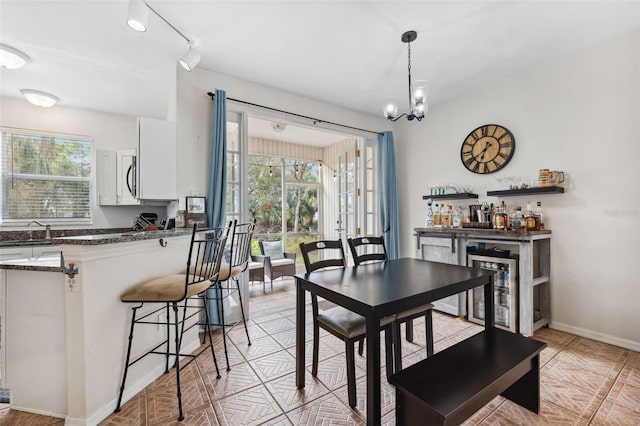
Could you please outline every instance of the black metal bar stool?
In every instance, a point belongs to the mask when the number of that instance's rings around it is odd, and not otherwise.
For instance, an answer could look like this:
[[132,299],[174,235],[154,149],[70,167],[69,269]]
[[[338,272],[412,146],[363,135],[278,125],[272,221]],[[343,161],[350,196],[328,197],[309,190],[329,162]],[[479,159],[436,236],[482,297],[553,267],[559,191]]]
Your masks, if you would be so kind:
[[249,346],[251,346],[251,342],[246,323],[246,319],[242,299],[242,294],[240,290],[240,278],[242,273],[247,269],[251,259],[250,255],[251,241],[255,227],[255,222],[245,223],[239,223],[235,219],[232,228],[232,236],[229,250],[225,250],[225,258],[226,262],[221,265],[220,273],[216,280],[211,280],[212,286],[206,293],[207,300],[215,300],[218,310],[218,321],[210,324],[222,327],[223,342],[227,371],[230,371],[226,337],[226,322],[224,308],[224,301],[237,291],[239,298],[239,302],[243,323]]
[[[194,223],[187,260],[187,268],[185,273],[164,276],[142,282],[121,296],[121,302],[136,304],[132,308],[132,315],[125,366],[117,406],[115,413],[120,411],[129,367],[151,354],[157,354],[165,356],[165,374],[169,372],[170,357],[175,357],[173,364],[175,368],[179,414],[178,420],[184,420],[180,380],[180,371],[206,350],[210,348],[218,378],[220,377],[209,326],[209,316],[206,301],[198,299],[204,298],[204,293],[218,277],[224,248],[230,228],[219,228],[198,232]],[[166,325],[166,338],[148,351],[131,361],[131,356],[134,328],[136,324]],[[196,320],[186,327],[186,322],[193,317],[200,315],[203,308],[206,319],[205,331],[208,338],[208,344],[200,349],[196,354],[186,354],[180,353],[183,334],[193,327],[199,325],[200,321]],[[151,312],[143,313],[138,319],[138,310],[147,304],[161,304]],[[170,326],[174,326],[175,351],[170,351]],[[155,321],[156,315],[166,309],[166,322]],[[179,357],[191,358],[184,365],[180,366]],[[173,310],[173,322],[170,322],[170,310]],[[179,315],[179,308],[183,309],[182,320]],[[187,316],[187,308],[191,313]],[[160,350],[163,345],[166,350]]]

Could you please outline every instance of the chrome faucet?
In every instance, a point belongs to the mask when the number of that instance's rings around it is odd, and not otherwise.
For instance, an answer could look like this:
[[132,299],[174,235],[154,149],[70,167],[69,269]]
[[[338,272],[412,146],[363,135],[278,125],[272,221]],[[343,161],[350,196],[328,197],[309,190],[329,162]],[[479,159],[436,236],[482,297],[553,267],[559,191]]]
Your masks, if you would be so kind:
[[40,226],[45,227],[45,239],[49,240],[52,239],[51,232],[51,226],[50,224],[46,224],[46,225],[36,220],[33,220],[29,222],[27,226],[31,227],[31,224],[36,224]]

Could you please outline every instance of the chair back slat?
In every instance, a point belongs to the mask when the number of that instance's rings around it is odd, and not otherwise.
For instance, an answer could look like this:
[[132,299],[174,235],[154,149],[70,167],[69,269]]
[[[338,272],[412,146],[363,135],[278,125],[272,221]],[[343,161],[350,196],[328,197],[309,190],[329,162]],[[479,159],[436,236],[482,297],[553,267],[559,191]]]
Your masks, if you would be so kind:
[[231,267],[240,267],[243,273],[248,268],[248,264],[250,259],[251,243],[255,226],[255,221],[246,223],[237,223],[237,219],[233,221],[233,229],[230,248],[229,261]]
[[194,224],[191,241],[191,244],[187,261],[185,295],[190,285],[198,284],[204,281],[216,281],[219,273],[223,254],[231,225],[231,221],[227,227],[213,228],[203,231],[197,231],[197,224]]
[[373,236],[364,236],[366,237],[353,238],[349,238],[348,242],[353,259],[356,266],[366,262],[379,261],[384,261],[388,259],[383,237]]
[[300,247],[307,273],[321,269],[331,267],[345,267],[345,258],[342,243],[340,240],[323,240],[306,243],[301,243]]

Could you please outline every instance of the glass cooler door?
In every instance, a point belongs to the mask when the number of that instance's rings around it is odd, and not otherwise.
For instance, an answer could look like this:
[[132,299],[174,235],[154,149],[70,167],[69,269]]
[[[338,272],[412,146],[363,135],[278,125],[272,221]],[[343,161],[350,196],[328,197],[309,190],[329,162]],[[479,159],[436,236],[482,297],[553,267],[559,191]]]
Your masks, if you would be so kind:
[[[517,294],[517,258],[504,258],[475,255],[468,255],[468,266],[490,270],[495,272],[494,283],[494,301],[495,323],[496,327],[512,331],[517,333],[517,317],[518,313]],[[468,291],[468,319],[473,322],[484,324],[484,287],[478,287]]]

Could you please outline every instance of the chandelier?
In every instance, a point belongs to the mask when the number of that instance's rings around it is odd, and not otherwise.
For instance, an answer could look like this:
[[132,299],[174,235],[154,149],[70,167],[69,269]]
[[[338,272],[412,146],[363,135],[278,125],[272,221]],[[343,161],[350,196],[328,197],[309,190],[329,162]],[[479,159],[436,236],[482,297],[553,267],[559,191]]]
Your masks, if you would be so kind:
[[383,109],[385,117],[394,122],[404,116],[410,121],[414,119],[421,121],[424,117],[428,110],[428,105],[426,97],[426,82],[423,80],[419,80],[412,84],[411,73],[411,42],[415,41],[417,37],[417,32],[411,30],[402,34],[401,41],[407,44],[408,48],[408,83],[409,105],[409,112],[398,115],[398,106],[396,98],[389,98]]

